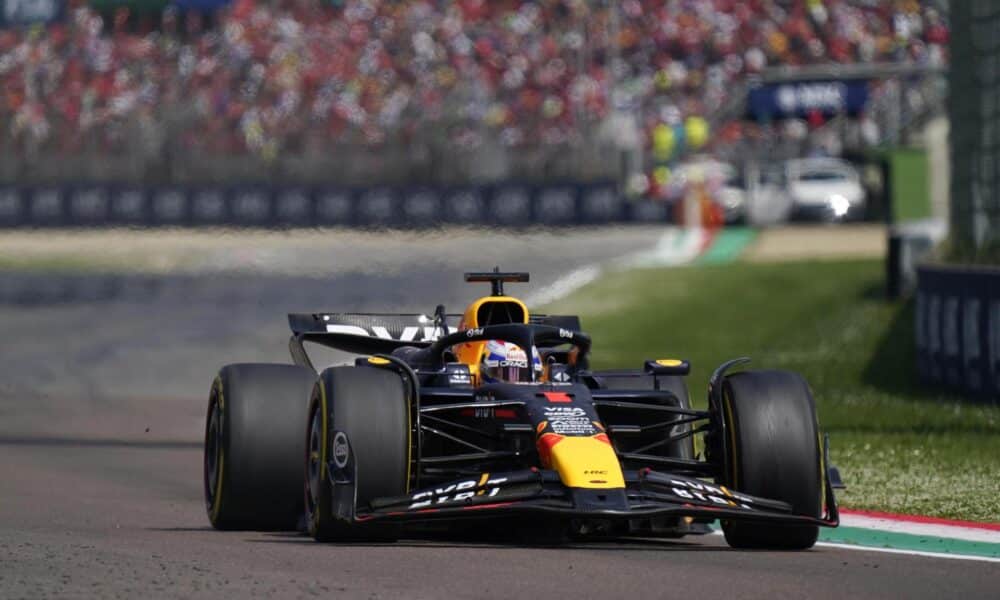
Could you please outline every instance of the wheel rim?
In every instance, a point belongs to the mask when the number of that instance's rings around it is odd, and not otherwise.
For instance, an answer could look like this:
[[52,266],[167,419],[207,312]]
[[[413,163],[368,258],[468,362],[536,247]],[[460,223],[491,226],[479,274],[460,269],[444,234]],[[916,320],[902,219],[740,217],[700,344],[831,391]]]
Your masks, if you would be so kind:
[[204,473],[205,495],[208,509],[210,514],[214,507],[216,491],[218,488],[219,470],[222,448],[222,417],[219,404],[214,394],[213,394],[206,427],[206,433],[204,463]]
[[306,504],[310,516],[314,513],[319,503],[322,473],[322,414],[317,406],[313,412],[310,422],[309,442],[307,452]]

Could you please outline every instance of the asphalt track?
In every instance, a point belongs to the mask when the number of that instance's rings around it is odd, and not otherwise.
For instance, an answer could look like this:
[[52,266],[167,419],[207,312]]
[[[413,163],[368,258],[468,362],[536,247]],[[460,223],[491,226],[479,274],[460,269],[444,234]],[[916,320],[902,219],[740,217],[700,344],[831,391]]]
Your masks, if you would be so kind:
[[433,538],[409,539],[394,545],[318,545],[296,534],[257,532],[218,533],[208,528],[201,492],[201,439],[206,391],[214,371],[225,362],[285,359],[287,332],[283,314],[289,310],[346,309],[431,311],[438,301],[458,308],[478,290],[460,282],[460,270],[493,266],[531,270],[535,281],[553,280],[583,265],[650,249],[659,237],[655,230],[633,229],[613,232],[562,232],[553,240],[513,236],[484,240],[462,235],[441,245],[447,258],[429,261],[418,239],[383,239],[390,248],[368,268],[357,258],[358,243],[339,245],[322,273],[276,275],[315,258],[290,256],[262,272],[219,269],[161,276],[153,288],[103,301],[0,305],[0,598],[223,597],[243,596],[368,598],[687,597],[708,594],[730,597],[885,598],[995,597],[1000,586],[1000,564],[818,547],[802,553],[732,551],[718,535],[680,540],[609,541],[553,547]]

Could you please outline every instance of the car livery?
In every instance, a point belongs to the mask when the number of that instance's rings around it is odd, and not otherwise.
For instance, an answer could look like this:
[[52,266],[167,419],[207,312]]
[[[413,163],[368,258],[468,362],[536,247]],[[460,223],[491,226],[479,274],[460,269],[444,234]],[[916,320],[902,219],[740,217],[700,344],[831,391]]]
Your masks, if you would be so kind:
[[[726,538],[733,547],[811,548],[821,526],[837,526],[838,512],[833,490],[840,477],[827,463],[825,438],[820,434],[811,392],[802,377],[790,372],[744,370],[745,358],[718,366],[710,379],[707,409],[691,408],[685,380],[691,365],[681,359],[650,359],[638,370],[591,370],[588,359],[592,343],[574,316],[531,315],[521,300],[503,294],[503,282],[527,282],[527,273],[467,273],[467,281],[491,283],[492,294],[476,300],[459,316],[439,306],[433,316],[326,313],[290,314],[292,365],[229,365],[221,370],[210,396],[205,449],[205,492],[210,521],[218,528],[299,527],[321,541],[395,538],[409,525],[433,522],[445,526],[465,520],[517,523],[524,516],[545,520],[560,532],[587,534],[675,536],[708,532],[710,523],[721,519]],[[316,370],[305,347],[308,342],[360,355],[353,363]],[[485,371],[505,361],[526,371],[520,381],[491,379]],[[702,436],[704,452],[695,455],[693,439]]]

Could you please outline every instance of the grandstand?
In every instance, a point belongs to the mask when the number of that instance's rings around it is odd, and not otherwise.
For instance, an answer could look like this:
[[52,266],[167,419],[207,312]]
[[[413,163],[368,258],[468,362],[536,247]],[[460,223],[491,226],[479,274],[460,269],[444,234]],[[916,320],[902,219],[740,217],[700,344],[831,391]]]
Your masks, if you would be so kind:
[[[164,3],[107,0],[91,3],[69,0],[42,23],[8,21],[0,33],[0,163],[0,182],[119,181],[138,183],[195,183],[253,179],[271,182],[463,182],[621,178],[624,172],[646,172],[695,152],[793,141],[797,152],[838,143],[844,136],[874,145],[898,133],[880,124],[875,110],[852,121],[853,133],[832,132],[823,116],[779,123],[746,120],[739,110],[749,81],[776,66],[910,64],[936,66],[947,64],[948,24],[940,3],[905,0],[542,0],[377,1],[247,0]],[[873,97],[900,91],[875,87]]]

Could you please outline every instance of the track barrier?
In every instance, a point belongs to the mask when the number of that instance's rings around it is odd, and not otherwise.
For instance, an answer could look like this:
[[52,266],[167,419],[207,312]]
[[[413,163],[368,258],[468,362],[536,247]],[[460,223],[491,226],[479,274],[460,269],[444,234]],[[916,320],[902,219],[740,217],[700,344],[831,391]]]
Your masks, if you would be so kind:
[[498,226],[565,225],[665,222],[670,212],[664,204],[647,200],[627,201],[612,181],[585,183],[505,183],[459,186],[376,186],[372,187],[239,185],[221,186],[140,186],[102,183],[66,185],[0,186],[0,228],[100,227],[115,226],[142,227],[193,227],[234,226],[272,228],[330,226],[382,227],[429,227],[449,224]]
[[921,380],[927,383],[944,386],[994,404],[1000,403],[1000,267],[963,267],[936,265],[924,265],[917,269],[918,279],[915,316],[917,367]]

